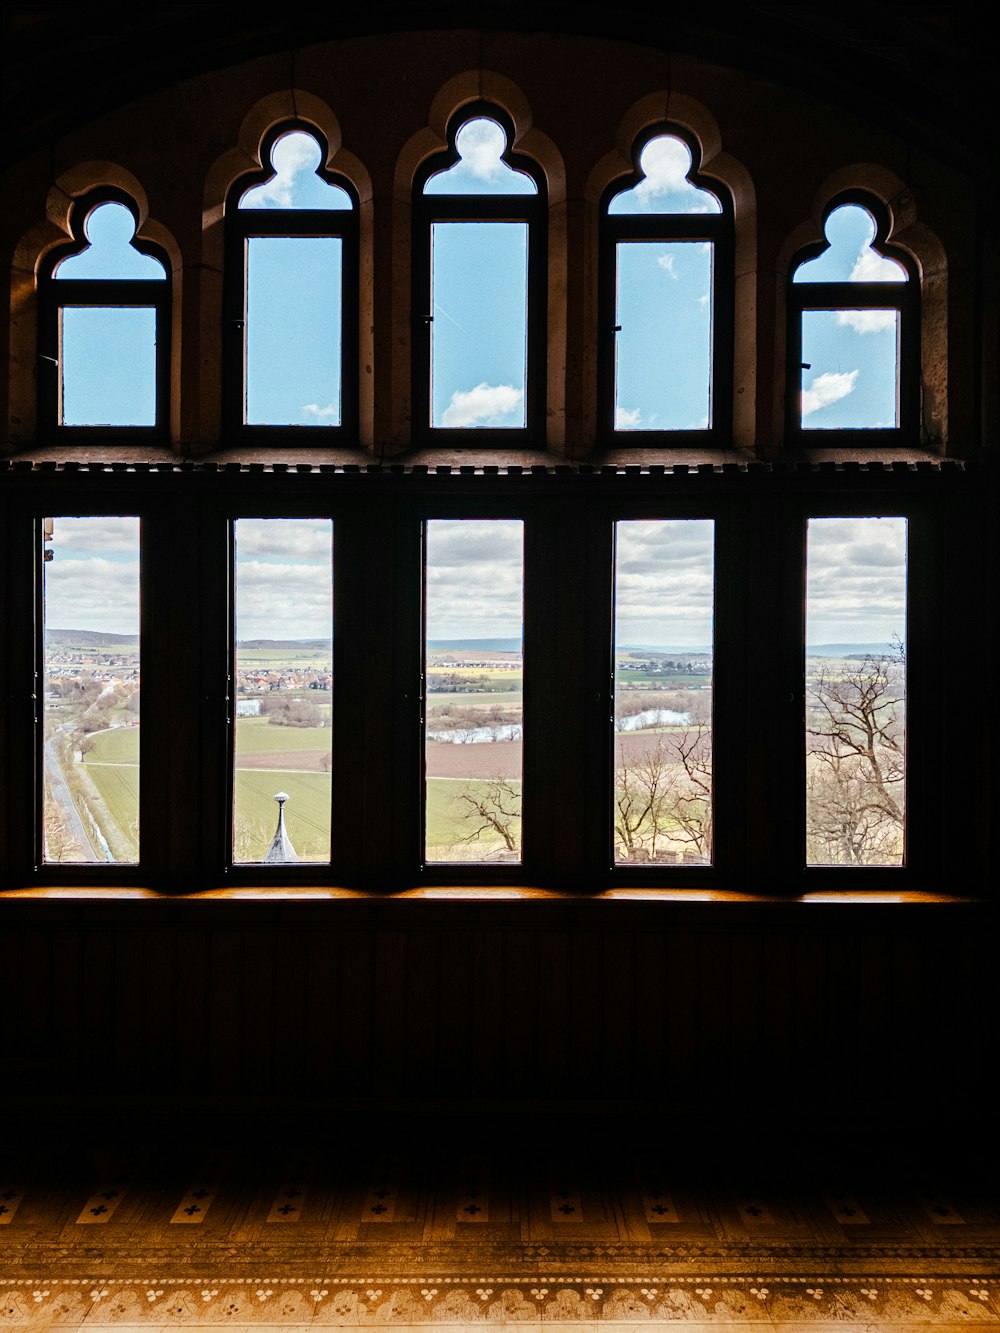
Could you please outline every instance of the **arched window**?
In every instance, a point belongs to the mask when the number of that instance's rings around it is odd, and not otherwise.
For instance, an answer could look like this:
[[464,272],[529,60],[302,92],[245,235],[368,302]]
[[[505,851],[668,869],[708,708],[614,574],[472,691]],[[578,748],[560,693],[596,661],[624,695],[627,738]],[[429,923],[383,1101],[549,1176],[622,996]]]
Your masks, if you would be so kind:
[[475,104],[454,117],[448,131],[449,149],[427,161],[417,180],[414,213],[414,304],[415,320],[413,386],[415,436],[459,432],[454,438],[479,443],[541,432],[545,357],[545,252],[543,176],[536,165],[510,151],[514,128],[508,117],[493,106]]
[[788,339],[789,436],[803,444],[809,434],[835,444],[837,432],[849,432],[843,443],[915,441],[918,429],[919,345],[919,286],[911,260],[884,245],[888,227],[885,212],[872,201],[847,194],[831,202],[825,218],[825,240],[807,249],[793,271],[789,286]]
[[71,219],[74,242],[50,255],[41,278],[39,416],[45,432],[98,431],[105,439],[109,428],[165,435],[167,428],[170,293],[165,256],[154,246],[135,237],[137,218],[134,201],[118,191],[101,191],[78,201]]
[[709,189],[694,169],[695,151],[685,138],[654,130],[637,145],[635,173],[624,183],[616,182],[607,191],[602,212],[601,303],[601,421],[617,443],[719,443],[728,434],[731,415],[733,267],[731,211],[717,185]]
[[317,431],[348,433],[356,423],[357,311],[357,204],[351,184],[323,168],[327,147],[317,131],[286,126],[277,128],[265,142],[262,159],[270,165],[238,182],[231,193],[227,213],[229,259],[226,282],[226,399],[230,433],[296,433],[315,442]]

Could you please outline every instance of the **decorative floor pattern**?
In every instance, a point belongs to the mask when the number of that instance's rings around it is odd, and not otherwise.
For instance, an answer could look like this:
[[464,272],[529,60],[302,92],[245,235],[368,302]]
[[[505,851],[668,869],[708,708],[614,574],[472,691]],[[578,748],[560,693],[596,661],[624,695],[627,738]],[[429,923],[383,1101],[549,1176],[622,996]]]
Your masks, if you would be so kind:
[[409,1329],[511,1326],[572,1332],[682,1325],[690,1329],[799,1333],[827,1330],[1000,1331],[1000,1206],[979,1187],[950,1180],[946,1189],[924,1180],[890,1186],[864,1177],[788,1185],[788,1176],[742,1181],[620,1152],[532,1154],[486,1149],[449,1152],[439,1145],[431,1151],[312,1150],[299,1158],[244,1149],[222,1154],[75,1152],[49,1147],[0,1162],[0,1330],[132,1330]]

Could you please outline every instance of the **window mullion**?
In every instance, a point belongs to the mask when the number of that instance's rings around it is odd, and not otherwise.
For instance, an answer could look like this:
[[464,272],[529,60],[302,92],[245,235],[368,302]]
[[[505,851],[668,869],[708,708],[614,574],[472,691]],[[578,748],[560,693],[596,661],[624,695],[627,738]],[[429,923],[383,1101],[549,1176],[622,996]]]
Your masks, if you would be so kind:
[[745,523],[744,565],[747,575],[742,651],[726,649],[729,670],[740,677],[731,683],[740,712],[746,765],[741,778],[743,790],[741,838],[745,838],[745,872],[734,888],[768,894],[798,891],[804,862],[804,784],[803,705],[805,526],[797,507],[777,496],[758,499]]
[[[143,512],[141,527],[141,680],[142,693],[140,814],[141,834],[140,866],[144,881],[175,890],[195,891],[214,879],[221,867],[205,856],[220,814],[219,794],[225,790],[224,772],[208,741],[211,729],[203,704],[214,695],[218,707],[218,654],[213,652],[213,609],[220,613],[222,635],[225,629],[224,604],[213,606],[214,581],[203,557],[204,524],[196,506],[185,503],[184,537],[179,541],[176,501],[165,495]],[[222,729],[215,730],[215,750],[221,750]]]
[[[369,506],[356,508],[339,526],[346,527],[352,555],[347,578],[353,603],[350,620],[358,637],[353,645],[342,645],[356,656],[350,667],[357,692],[345,705],[356,710],[360,699],[363,729],[363,748],[356,751],[336,731],[343,707],[335,715],[335,782],[354,781],[362,787],[361,804],[354,806],[362,879],[374,892],[386,891],[414,882],[421,859],[421,738],[420,715],[422,555],[419,517],[406,505],[382,496],[373,496]],[[345,699],[347,685],[337,694],[334,700]]]
[[41,780],[40,710],[42,706],[40,562],[40,519],[13,501],[0,515],[5,554],[4,578],[0,581],[0,625],[29,627],[26,633],[4,632],[0,661],[0,696],[4,701],[3,716],[0,720],[0,752],[6,760],[6,772],[0,774],[5,795],[0,812],[0,849],[4,849],[0,867],[9,886],[27,882],[39,860]]

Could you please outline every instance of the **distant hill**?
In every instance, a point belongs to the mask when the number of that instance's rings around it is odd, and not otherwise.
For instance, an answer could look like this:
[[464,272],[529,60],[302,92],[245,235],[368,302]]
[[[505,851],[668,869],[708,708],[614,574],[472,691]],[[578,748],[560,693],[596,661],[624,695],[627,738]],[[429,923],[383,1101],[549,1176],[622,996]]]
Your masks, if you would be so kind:
[[428,650],[440,652],[449,651],[466,651],[520,653],[522,646],[522,640],[515,638],[485,638],[483,639],[429,640],[426,645]]
[[654,646],[645,644],[620,644],[615,646],[618,653],[642,653],[654,656],[676,657],[693,656],[702,657],[711,655],[713,650],[709,647],[674,647],[658,645]]
[[882,656],[895,657],[898,651],[894,644],[886,642],[875,643],[847,643],[807,644],[806,655],[812,657],[839,658],[862,658],[872,656]]
[[262,639],[239,640],[237,645],[239,649],[266,650],[290,649],[329,652],[332,640],[328,639],[284,640]]
[[45,627],[45,642],[52,645],[90,647],[130,646],[134,648],[138,646],[138,635],[122,633],[118,634],[84,630],[52,628]]

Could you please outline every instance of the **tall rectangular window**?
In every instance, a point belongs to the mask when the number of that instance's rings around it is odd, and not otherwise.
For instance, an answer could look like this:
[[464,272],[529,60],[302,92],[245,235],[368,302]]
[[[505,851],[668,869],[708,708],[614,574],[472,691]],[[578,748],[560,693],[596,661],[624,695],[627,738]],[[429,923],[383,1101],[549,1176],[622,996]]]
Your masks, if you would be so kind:
[[426,523],[425,609],[425,857],[430,862],[518,862],[521,858],[523,570],[523,523],[519,520],[443,519]]
[[59,366],[60,370],[59,423],[68,426],[153,426],[156,422],[156,358],[157,312],[154,307],[89,307],[66,305],[61,308]]
[[245,424],[254,425],[339,426],[341,421],[343,242],[339,236],[258,236],[247,238],[245,381],[246,387]]
[[808,865],[902,866],[905,847],[906,552],[907,524],[903,517],[880,518],[816,518],[808,523],[805,682],[806,705],[806,855]]
[[823,310],[803,309],[801,317],[802,386],[801,414],[803,430],[894,429],[899,426],[900,311],[890,309]]
[[43,737],[42,858],[45,863],[102,863],[135,864],[139,861],[140,526],[138,517],[57,516],[43,522]]
[[712,862],[712,695],[714,596],[714,522],[697,520],[627,520],[616,523],[615,588],[614,792],[613,803],[614,858],[618,864],[707,865]]
[[235,522],[235,598],[233,860],[237,863],[329,862],[331,855],[332,665],[332,523],[327,519],[242,518]]
[[709,241],[629,241],[616,243],[616,288],[615,429],[621,431],[682,431],[707,430],[711,425],[713,314],[713,245]]
[[434,222],[431,227],[432,245],[431,292],[431,384],[432,426],[448,428],[524,428],[526,419],[528,272],[528,222],[490,222]]

